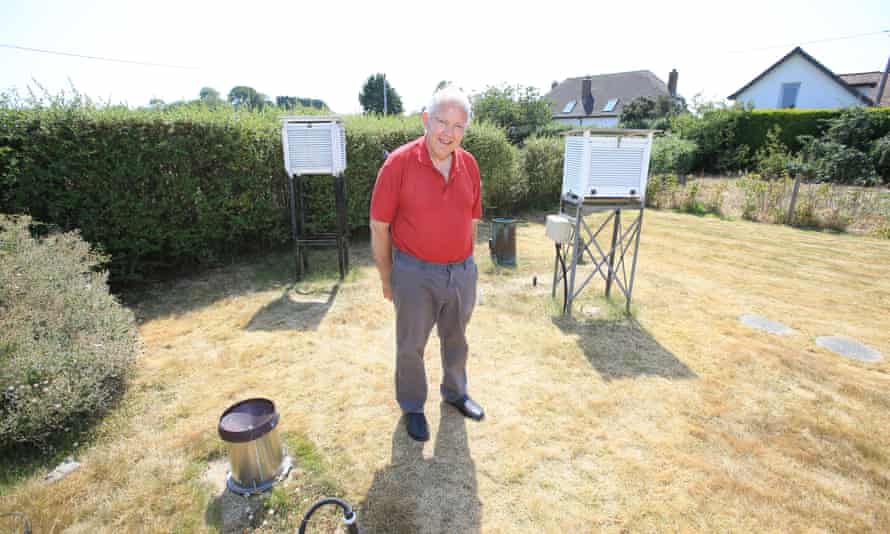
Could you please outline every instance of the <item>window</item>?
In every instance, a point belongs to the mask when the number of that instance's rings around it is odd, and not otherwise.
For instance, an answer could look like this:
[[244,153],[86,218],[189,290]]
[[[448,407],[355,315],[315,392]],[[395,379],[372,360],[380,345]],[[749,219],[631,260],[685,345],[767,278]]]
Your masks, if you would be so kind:
[[797,83],[786,83],[782,84],[781,93],[780,108],[795,108],[800,86],[801,85],[798,81]]
[[566,104],[562,111],[562,113],[570,113],[573,109],[577,101],[573,100]]
[[618,102],[617,98],[613,99],[609,99],[606,104],[601,111],[605,112],[609,112],[614,111],[615,108]]

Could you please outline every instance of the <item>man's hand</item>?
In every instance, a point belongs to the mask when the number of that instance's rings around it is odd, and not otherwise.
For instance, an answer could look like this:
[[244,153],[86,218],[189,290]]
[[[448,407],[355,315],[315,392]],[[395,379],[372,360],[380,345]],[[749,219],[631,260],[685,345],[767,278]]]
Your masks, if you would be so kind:
[[392,256],[391,239],[389,231],[389,224],[372,219],[370,224],[371,232],[372,251],[377,269],[380,276],[384,298],[392,302],[392,290],[390,280],[392,265]]

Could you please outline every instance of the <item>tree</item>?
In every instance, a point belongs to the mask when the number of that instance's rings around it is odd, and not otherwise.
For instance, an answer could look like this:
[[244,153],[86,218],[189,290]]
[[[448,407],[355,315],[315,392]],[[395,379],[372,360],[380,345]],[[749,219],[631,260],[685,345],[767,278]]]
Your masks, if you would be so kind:
[[277,107],[288,110],[291,110],[297,107],[297,98],[289,96],[276,96],[275,101]]
[[[359,101],[366,113],[384,113],[384,101],[383,96],[384,78],[384,74],[377,73],[370,76],[365,83],[359,95]],[[394,87],[386,80],[386,91],[387,99],[386,114],[400,114],[404,111],[401,99]]]
[[441,80],[437,85],[435,90],[436,92],[452,84],[451,83],[451,82],[447,80]]
[[650,97],[638,97],[622,107],[619,120],[621,126],[627,128],[648,128],[665,129],[669,127],[669,119],[675,116],[687,112],[685,102],[682,98],[673,98],[666,96],[660,96],[654,99]]
[[259,93],[251,87],[247,86],[235,86],[230,91],[228,95],[228,100],[235,108],[262,109],[266,103],[266,95]]
[[199,93],[199,99],[207,105],[212,107],[217,105],[222,102],[219,91],[213,88],[209,87],[202,87]]
[[551,122],[551,111],[549,102],[544,98],[540,96],[537,89],[520,85],[513,86],[487,87],[484,92],[472,96],[473,115],[475,119],[490,122],[505,129],[510,140],[515,143],[519,143],[539,128]]
[[276,96],[275,100],[276,106],[285,109],[290,110],[294,109],[298,106],[309,108],[315,108],[321,110],[329,109],[326,103],[319,99],[288,96]]

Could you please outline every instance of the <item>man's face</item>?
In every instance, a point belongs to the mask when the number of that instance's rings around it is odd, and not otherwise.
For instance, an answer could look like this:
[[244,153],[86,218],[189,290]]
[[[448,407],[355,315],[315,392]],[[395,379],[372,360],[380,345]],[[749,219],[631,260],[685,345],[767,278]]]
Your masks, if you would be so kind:
[[468,117],[462,107],[456,103],[445,102],[439,106],[435,113],[431,114],[424,112],[422,116],[427,143],[432,157],[438,160],[446,159],[461,143],[467,123]]

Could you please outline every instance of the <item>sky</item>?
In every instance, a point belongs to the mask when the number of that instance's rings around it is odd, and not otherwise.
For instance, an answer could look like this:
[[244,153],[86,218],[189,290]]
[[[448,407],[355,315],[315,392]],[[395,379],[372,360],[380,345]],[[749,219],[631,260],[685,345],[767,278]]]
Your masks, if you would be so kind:
[[697,94],[705,101],[721,101],[799,45],[836,74],[883,70],[890,55],[890,0],[807,0],[729,2],[681,0],[662,2],[547,1],[507,2],[487,0],[356,2],[306,0],[239,2],[92,0],[62,1],[0,0],[0,44],[153,64],[147,65],[61,56],[0,46],[0,91],[25,93],[39,84],[54,95],[72,87],[96,100],[139,107],[156,97],[167,102],[197,98],[201,87],[211,86],[224,95],[235,85],[248,85],[265,94],[320,98],[339,114],[361,112],[358,94],[369,76],[381,71],[400,95],[407,112],[421,110],[440,81],[448,80],[470,93],[503,84],[531,86],[546,94],[552,82],[580,76],[649,69],[665,82],[671,69],[679,70],[678,92],[689,101]]

